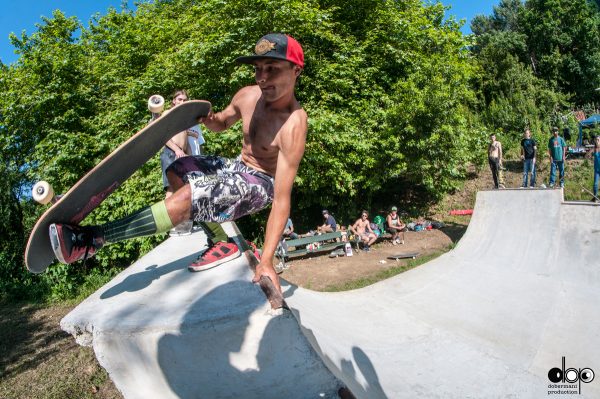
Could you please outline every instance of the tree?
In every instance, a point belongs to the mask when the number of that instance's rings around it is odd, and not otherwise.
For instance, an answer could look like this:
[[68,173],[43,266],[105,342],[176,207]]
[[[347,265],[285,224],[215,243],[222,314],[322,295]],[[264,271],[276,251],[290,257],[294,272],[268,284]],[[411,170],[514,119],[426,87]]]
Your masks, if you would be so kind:
[[532,67],[537,76],[547,81],[555,90],[572,95],[573,102],[581,104],[600,100],[600,94],[594,91],[600,84],[600,13],[597,6],[588,0],[530,0],[526,2],[522,17],[522,31],[527,37],[528,48]]
[[[344,219],[362,207],[386,206],[401,197],[425,203],[456,187],[465,167],[473,155],[472,146],[480,137],[470,110],[476,99],[470,83],[475,71],[468,52],[468,42],[453,19],[446,20],[442,4],[425,5],[419,0],[392,2],[353,0],[287,0],[275,3],[264,0],[210,1],[173,0],[139,4],[135,12],[125,9],[96,16],[88,27],[58,12],[42,22],[31,36],[12,37],[21,59],[1,71],[4,85],[0,97],[4,130],[0,131],[3,142],[17,160],[9,167],[23,174],[17,186],[25,187],[40,178],[49,179],[59,193],[66,190],[113,149],[147,123],[146,98],[155,93],[167,95],[177,88],[186,88],[193,98],[209,99],[216,110],[222,109],[238,89],[253,82],[253,69],[233,63],[236,57],[250,52],[259,36],[272,31],[290,33],[303,44],[307,62],[296,93],[309,115],[309,131],[306,154],[296,181],[293,213],[298,225],[312,225],[312,211],[326,205]],[[163,198],[157,156],[123,185],[85,220],[90,223],[102,223]],[[112,245],[101,251],[90,264],[106,266],[127,265],[162,239],[154,237]],[[207,152],[229,156],[238,155],[241,125],[236,125],[223,134],[207,133]],[[23,223],[25,234],[43,208],[26,207]],[[264,213],[241,222],[246,227],[263,225]],[[20,203],[29,204],[30,199],[22,198]],[[66,273],[79,273],[74,267]]]

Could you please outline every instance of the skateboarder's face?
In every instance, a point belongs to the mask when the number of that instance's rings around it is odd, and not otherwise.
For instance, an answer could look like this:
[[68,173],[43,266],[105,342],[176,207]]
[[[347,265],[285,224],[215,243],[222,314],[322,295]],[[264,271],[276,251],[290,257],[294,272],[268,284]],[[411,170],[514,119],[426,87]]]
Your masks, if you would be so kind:
[[296,79],[300,73],[301,68],[287,61],[272,59],[262,59],[254,61],[255,77],[256,81],[262,92],[264,98],[268,101],[275,101],[291,91],[293,92]]

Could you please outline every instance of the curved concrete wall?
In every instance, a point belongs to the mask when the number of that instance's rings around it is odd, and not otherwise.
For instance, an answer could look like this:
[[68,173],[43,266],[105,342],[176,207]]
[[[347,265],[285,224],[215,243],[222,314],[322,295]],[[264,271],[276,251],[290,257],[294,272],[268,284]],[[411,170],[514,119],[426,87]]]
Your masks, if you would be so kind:
[[[205,244],[203,235],[169,239],[86,300],[61,322],[62,328],[74,334],[81,343],[92,345],[100,362],[126,398],[303,398],[334,397],[342,382],[359,398],[544,398],[554,390],[548,376],[550,369],[564,367],[600,371],[600,206],[587,203],[563,203],[561,190],[498,190],[479,193],[470,226],[456,249],[418,268],[360,290],[337,293],[317,293],[284,283],[284,295],[294,317],[287,310],[271,311],[260,289],[249,283],[252,275],[244,257],[202,273],[188,273],[185,266]],[[600,377],[590,381],[571,385],[583,399],[600,397]]]

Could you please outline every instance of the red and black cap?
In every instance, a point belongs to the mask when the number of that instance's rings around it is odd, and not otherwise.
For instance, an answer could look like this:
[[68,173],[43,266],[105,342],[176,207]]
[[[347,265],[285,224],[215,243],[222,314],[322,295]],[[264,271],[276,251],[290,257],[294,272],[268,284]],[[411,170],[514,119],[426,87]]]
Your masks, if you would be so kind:
[[272,33],[266,35],[259,39],[255,46],[254,55],[240,57],[236,59],[236,62],[241,63],[251,64],[254,60],[268,58],[286,60],[302,67],[304,67],[304,54],[301,45],[293,37],[280,33]]

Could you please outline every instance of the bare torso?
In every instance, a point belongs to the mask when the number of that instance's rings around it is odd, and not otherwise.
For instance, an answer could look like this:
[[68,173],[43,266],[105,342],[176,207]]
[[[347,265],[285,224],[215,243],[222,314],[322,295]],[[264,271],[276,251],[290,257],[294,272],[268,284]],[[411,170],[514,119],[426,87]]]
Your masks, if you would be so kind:
[[489,145],[488,150],[488,156],[491,158],[499,158],[500,156],[500,152],[501,146],[500,142],[496,141],[495,141]]
[[184,131],[177,134],[170,139],[187,154],[190,155],[191,153],[188,144],[188,136],[187,131]]
[[369,224],[369,222],[368,220],[364,220],[360,219],[355,222],[354,229],[356,234],[361,234],[365,233]]
[[276,174],[278,156],[282,145],[283,136],[291,129],[294,123],[293,119],[298,117],[304,112],[298,102],[294,101],[290,106],[284,109],[271,109],[261,97],[261,92],[258,86],[251,86],[243,89],[244,94],[236,105],[242,117],[243,140],[241,154],[243,162],[249,166],[272,176]]

